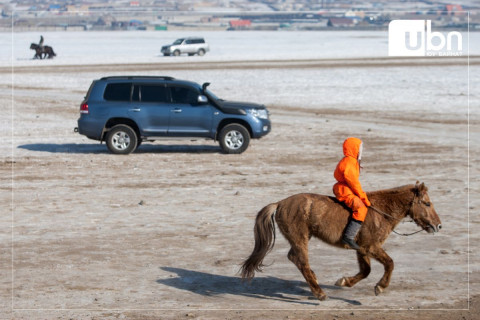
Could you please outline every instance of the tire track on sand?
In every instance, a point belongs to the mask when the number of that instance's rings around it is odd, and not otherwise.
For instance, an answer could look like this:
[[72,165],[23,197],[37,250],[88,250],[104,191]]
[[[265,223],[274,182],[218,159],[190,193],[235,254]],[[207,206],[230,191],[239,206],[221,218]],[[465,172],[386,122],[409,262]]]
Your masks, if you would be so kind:
[[469,62],[467,56],[462,56],[458,57],[387,57],[365,58],[343,59],[321,59],[287,60],[258,60],[236,61],[184,61],[180,62],[162,61],[155,63],[99,64],[75,65],[24,66],[13,67],[0,67],[0,73],[31,73],[33,68],[34,72],[50,73],[79,72],[118,71],[129,72],[133,71],[170,70],[201,70],[224,69],[264,69],[307,68],[347,68],[406,67],[447,66],[467,66],[468,61],[470,65],[480,65],[480,56],[470,56]]

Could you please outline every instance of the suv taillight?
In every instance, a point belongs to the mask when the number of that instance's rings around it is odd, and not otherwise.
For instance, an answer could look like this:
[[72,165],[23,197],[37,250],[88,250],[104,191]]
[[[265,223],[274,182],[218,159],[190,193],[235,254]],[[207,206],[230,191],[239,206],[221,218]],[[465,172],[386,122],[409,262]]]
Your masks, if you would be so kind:
[[87,114],[89,113],[88,104],[86,103],[82,103],[80,107],[80,113],[83,114]]

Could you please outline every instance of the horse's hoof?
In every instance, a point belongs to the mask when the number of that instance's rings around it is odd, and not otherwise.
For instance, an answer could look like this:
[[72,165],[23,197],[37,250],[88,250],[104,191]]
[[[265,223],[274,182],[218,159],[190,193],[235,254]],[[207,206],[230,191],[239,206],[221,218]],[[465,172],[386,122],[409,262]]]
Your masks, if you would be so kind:
[[382,293],[384,292],[385,288],[382,287],[378,285],[376,285],[375,288],[375,295],[377,296]]
[[321,301],[324,301],[328,299],[328,296],[322,291],[320,292],[312,292],[313,296],[309,296],[308,298],[309,300],[313,300],[317,299]]
[[321,294],[323,295],[318,295],[317,297],[319,301],[324,301],[328,299],[328,296],[325,294]]
[[335,284],[337,286],[338,286],[342,287],[347,286],[345,277],[341,277],[343,278],[338,279]]

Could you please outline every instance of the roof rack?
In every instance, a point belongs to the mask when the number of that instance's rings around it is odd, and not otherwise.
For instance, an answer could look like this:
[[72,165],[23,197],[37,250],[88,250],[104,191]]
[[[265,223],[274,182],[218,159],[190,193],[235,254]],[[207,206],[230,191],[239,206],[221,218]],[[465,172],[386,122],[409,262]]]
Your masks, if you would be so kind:
[[168,80],[172,80],[176,79],[174,77],[166,76],[106,76],[108,77],[103,77],[99,80],[119,79],[130,79],[128,80],[137,79],[159,79]]

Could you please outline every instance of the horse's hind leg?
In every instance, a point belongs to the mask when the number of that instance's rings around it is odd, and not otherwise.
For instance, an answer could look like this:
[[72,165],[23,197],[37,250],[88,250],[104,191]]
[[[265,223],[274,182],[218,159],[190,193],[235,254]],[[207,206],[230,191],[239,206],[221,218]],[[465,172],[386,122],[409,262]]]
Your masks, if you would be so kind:
[[392,273],[394,268],[394,263],[390,256],[381,248],[375,248],[377,249],[371,252],[372,257],[379,261],[379,262],[383,264],[385,272],[383,276],[380,280],[375,287],[375,294],[378,295],[384,291],[388,286],[390,282]]
[[301,247],[293,245],[288,254],[288,259],[294,263],[300,271],[309,285],[314,296],[320,300],[324,300],[328,297],[323,291],[318,284],[317,278],[315,274],[311,269],[309,265],[308,256],[308,242],[307,245]]
[[338,280],[335,284],[335,285],[340,286],[352,287],[353,286],[360,281],[365,278],[369,275],[371,270],[370,263],[370,258],[367,256],[357,251],[357,258],[360,269],[360,270],[355,276],[351,277],[343,277]]

